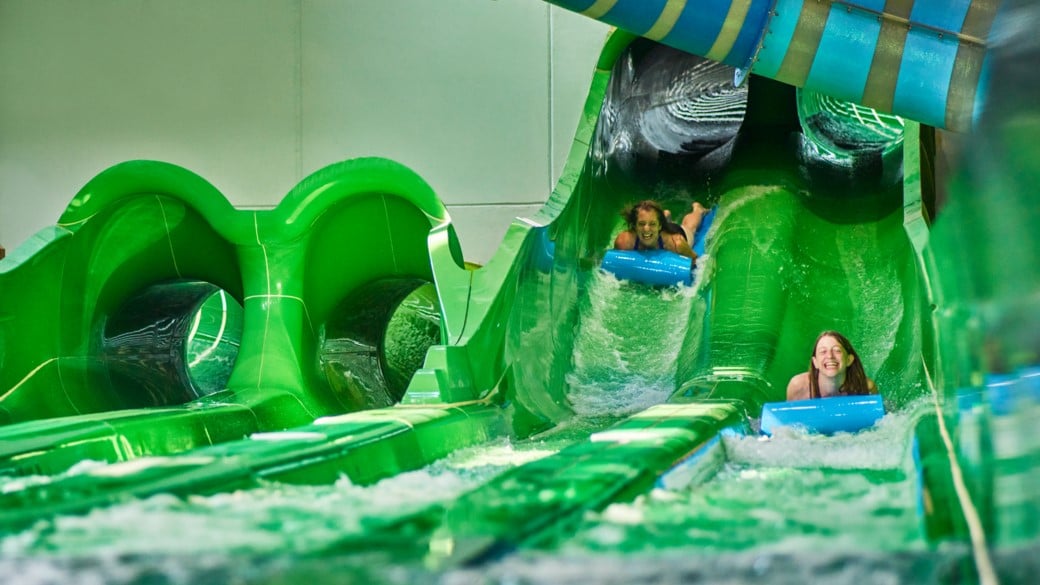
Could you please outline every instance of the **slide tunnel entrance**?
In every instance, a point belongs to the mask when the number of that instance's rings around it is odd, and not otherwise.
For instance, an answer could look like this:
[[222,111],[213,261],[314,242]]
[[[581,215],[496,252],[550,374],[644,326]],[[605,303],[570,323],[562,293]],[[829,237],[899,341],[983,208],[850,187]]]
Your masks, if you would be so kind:
[[440,306],[434,285],[422,279],[408,278],[396,278],[376,281],[361,287],[345,298],[335,307],[320,332],[319,367],[322,375],[341,402],[357,409],[386,407],[398,403],[402,398],[413,375],[422,365],[429,347],[441,341]]
[[133,408],[182,404],[203,396],[225,389],[239,351],[242,332],[243,309],[241,304],[226,291],[209,282],[194,280],[175,280],[150,285],[131,296],[104,322],[102,344],[102,357],[111,385],[126,407]]
[[[177,280],[153,284],[132,295],[104,321],[100,355],[109,384],[125,409],[183,404],[225,389],[239,352],[243,329],[243,308],[236,298],[212,283],[195,280]],[[322,377],[342,403],[352,410],[390,406],[400,401],[413,375],[421,367],[430,346],[441,342],[440,306],[434,285],[422,279],[400,278],[370,282],[341,301],[320,329],[318,363]]]

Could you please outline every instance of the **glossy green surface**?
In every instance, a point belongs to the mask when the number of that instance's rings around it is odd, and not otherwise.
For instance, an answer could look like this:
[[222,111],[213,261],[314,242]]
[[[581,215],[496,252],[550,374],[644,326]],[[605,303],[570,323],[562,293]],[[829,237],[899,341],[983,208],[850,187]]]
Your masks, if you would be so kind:
[[[564,173],[541,212],[511,225],[497,253],[484,268],[467,268],[443,206],[423,180],[391,160],[359,159],[333,165],[304,180],[271,212],[240,212],[203,179],[170,164],[141,161],[115,166],[88,183],[58,222],[0,263],[0,413],[0,476],[13,479],[0,494],[0,525],[12,532],[54,517],[166,492],[185,497],[284,483],[330,485],[343,476],[362,486],[428,465],[464,447],[506,438],[523,441],[575,419],[575,358],[590,326],[604,323],[587,312],[599,258],[621,226],[618,210],[633,200],[657,195],[678,215],[695,199],[719,208],[695,287],[688,293],[689,311],[674,328],[677,350],[668,399],[634,414],[613,413],[597,428],[539,460],[518,465],[449,501],[346,534],[338,545],[309,552],[331,556],[385,544],[391,561],[437,567],[481,564],[520,549],[557,550],[591,541],[578,532],[582,517],[635,499],[683,475],[694,491],[727,460],[711,444],[727,428],[747,429],[764,402],[782,400],[787,379],[805,368],[807,346],[820,329],[837,328],[849,335],[892,411],[939,391],[951,403],[962,373],[954,364],[976,355],[960,332],[961,307],[986,304],[965,291],[1002,289],[991,274],[963,262],[973,285],[962,284],[944,264],[954,255],[958,208],[943,210],[944,229],[929,230],[931,134],[919,125],[888,118],[869,129],[860,128],[855,108],[822,106],[819,97],[752,77],[739,130],[725,162],[709,175],[693,177],[681,193],[665,181],[644,183],[601,152],[604,128],[600,115],[633,38],[618,32],[605,46]],[[895,456],[881,469],[826,470],[787,464],[781,474],[811,491],[845,485],[891,486],[901,520],[928,494],[919,522],[929,542],[969,540],[949,451],[938,422],[913,410],[920,467],[915,467],[912,432],[885,438]],[[1007,525],[1032,503],[1002,499],[993,481],[1028,482],[1033,467],[1001,449],[962,453],[988,531],[1003,530],[1020,542],[1035,537],[1035,524]],[[732,505],[765,532],[728,548],[751,549],[770,540],[765,503],[749,495]],[[818,133],[836,126],[873,144],[868,157]],[[1030,117],[1004,129],[1026,152]],[[1015,206],[994,195],[997,215],[1016,228]],[[900,543],[916,548],[914,527],[892,522]],[[858,543],[864,551],[891,550],[880,527],[875,542]],[[1035,291],[1035,272],[1023,271],[1012,282]],[[635,531],[618,548],[630,552],[648,537]],[[638,326],[618,348],[638,354]],[[831,119],[806,132],[807,121],[827,109]],[[622,297],[653,305],[656,291]],[[1008,296],[994,295],[996,307],[1017,307]],[[683,467],[704,453],[708,466]],[[937,407],[955,430],[958,416]],[[145,354],[153,365],[135,373]]]
[[[401,367],[415,368],[416,355],[441,338],[436,328],[408,338],[421,347],[397,351],[392,365],[374,348],[391,322],[401,329],[419,309],[400,306],[419,286],[433,281],[427,235],[435,228],[445,233],[444,260],[464,274],[455,239],[442,204],[419,177],[390,160],[361,159],[330,166],[306,178],[271,212],[236,211],[204,180],[181,168],[159,162],[137,161],[117,165],[92,180],[71,202],[55,230],[46,230],[3,262],[4,338],[18,343],[4,343],[2,411],[9,422],[30,421],[34,442],[4,441],[4,454],[35,473],[55,473],[79,459],[117,461],[143,455],[164,455],[310,422],[320,416],[391,404],[403,391]],[[359,381],[338,365],[352,350],[368,379]],[[369,233],[363,254],[357,250],[359,233]],[[19,435],[29,427],[10,426],[4,430]],[[426,292],[425,312],[437,303]]]

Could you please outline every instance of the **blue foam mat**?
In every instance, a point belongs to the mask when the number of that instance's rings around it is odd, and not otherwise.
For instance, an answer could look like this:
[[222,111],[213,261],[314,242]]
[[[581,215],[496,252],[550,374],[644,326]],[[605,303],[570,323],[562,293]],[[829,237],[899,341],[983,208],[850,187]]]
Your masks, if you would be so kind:
[[767,403],[763,407],[761,419],[761,433],[771,436],[777,428],[787,426],[799,426],[811,432],[830,435],[839,432],[857,432],[872,426],[885,415],[882,399],[878,394],[869,396],[845,396],[821,399]]

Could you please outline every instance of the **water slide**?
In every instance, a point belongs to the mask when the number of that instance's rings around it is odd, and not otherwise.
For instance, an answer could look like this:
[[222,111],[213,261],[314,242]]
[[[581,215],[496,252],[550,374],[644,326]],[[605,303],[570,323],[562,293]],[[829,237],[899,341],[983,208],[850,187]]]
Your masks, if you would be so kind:
[[894,113],[933,127],[968,132],[985,98],[987,78],[986,43],[1001,2],[962,0],[909,0],[897,3],[880,0],[715,0],[693,3],[659,0],[548,0],[552,3],[680,50],[735,67],[738,81],[753,74],[885,112]]
[[[898,423],[874,439],[894,455],[873,467],[857,459],[857,438],[780,437],[773,442],[800,449],[844,451],[842,463],[781,451],[729,505],[754,536],[726,537],[711,497],[692,505],[672,536],[713,552],[723,542],[762,543],[778,521],[753,494],[771,488],[769,468],[820,496],[837,477],[891,490],[879,515],[910,519],[890,529],[917,535],[890,539],[900,546],[859,543],[862,556],[927,549],[927,543],[974,543],[976,537],[943,438],[947,417],[921,413],[920,400],[968,383],[946,373],[959,354],[942,319],[964,322],[943,271],[956,237],[928,225],[936,214],[933,177],[934,133],[927,126],[755,75],[735,87],[733,68],[618,31],[604,48],[564,174],[539,215],[514,221],[492,261],[480,268],[465,264],[444,207],[420,177],[390,160],[364,159],[335,164],[305,179],[272,211],[237,211],[203,178],[168,164],[140,160],[113,167],[88,183],[57,222],[1,262],[0,475],[0,522],[11,535],[46,522],[165,493],[188,498],[289,485],[376,485],[464,450],[507,438],[517,443],[563,437],[551,454],[507,469],[447,502],[376,519],[300,556],[326,559],[383,548],[386,558],[406,566],[464,569],[501,561],[519,550],[558,550],[604,530],[587,519],[656,493],[729,493],[726,462],[745,461],[763,403],[783,400],[785,380],[805,367],[806,346],[820,329],[839,328],[852,338]],[[617,283],[597,271],[598,260],[620,226],[618,212],[624,204],[651,195],[679,214],[695,199],[718,209],[694,286],[679,293]],[[577,376],[601,368],[600,391],[616,390],[612,373],[638,367],[648,323],[671,333],[650,342],[674,346],[666,390],[660,403],[575,424]],[[605,321],[628,333],[591,365],[574,358],[598,354],[583,347]],[[973,574],[987,575],[987,556],[952,555]],[[670,541],[660,534],[625,534],[622,543]],[[605,290],[624,305],[611,309],[588,299]],[[659,320],[661,301],[678,299],[682,310]],[[969,490],[995,502],[983,475]],[[859,535],[841,524],[829,528],[837,538]],[[802,515],[812,516],[811,501],[797,500]],[[359,229],[374,238],[358,251]]]

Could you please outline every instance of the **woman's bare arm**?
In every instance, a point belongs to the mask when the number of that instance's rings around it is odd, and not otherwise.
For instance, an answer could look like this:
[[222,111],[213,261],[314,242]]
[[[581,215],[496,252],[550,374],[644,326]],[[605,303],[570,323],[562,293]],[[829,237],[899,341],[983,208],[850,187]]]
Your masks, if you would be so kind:
[[621,250],[635,250],[635,235],[630,231],[627,230],[620,233],[616,238],[614,244],[614,249]]
[[786,399],[790,401],[805,400],[809,398],[809,375],[806,371],[792,377],[787,387]]
[[697,257],[696,253],[692,249],[688,241],[680,234],[669,234],[665,241],[667,249],[683,256],[690,258],[695,261]]

